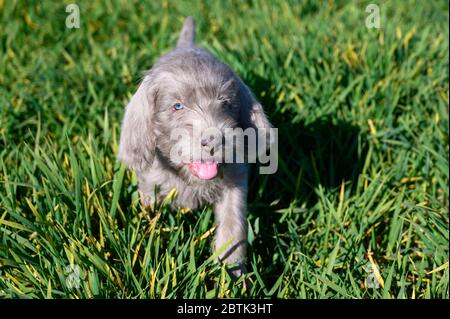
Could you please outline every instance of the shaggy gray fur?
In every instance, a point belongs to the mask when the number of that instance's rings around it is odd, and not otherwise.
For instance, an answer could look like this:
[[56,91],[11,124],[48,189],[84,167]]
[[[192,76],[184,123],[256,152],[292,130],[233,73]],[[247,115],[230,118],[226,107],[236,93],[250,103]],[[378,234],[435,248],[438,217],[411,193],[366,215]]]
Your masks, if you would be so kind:
[[[227,127],[256,128],[271,128],[270,124],[265,115],[261,104],[257,102],[250,90],[232,70],[206,50],[197,47],[194,42],[195,36],[195,20],[189,16],[185,22],[176,48],[162,57],[146,74],[137,91],[127,106],[122,125],[119,152],[119,159],[137,173],[142,204],[153,205],[155,193],[159,200],[175,187],[177,195],[173,203],[173,208],[186,208],[195,209],[204,205],[213,205],[217,226],[215,233],[215,249],[226,248],[220,256],[221,261],[240,265],[234,274],[239,276],[244,269],[247,233],[246,208],[248,164],[222,164],[210,150],[203,150],[200,137],[192,136],[196,147],[220,163],[218,176],[210,180],[202,180],[195,176],[185,164],[175,164],[170,158],[170,149],[174,143],[169,138],[175,128],[185,128],[191,132],[193,120],[201,122],[203,127],[214,127],[222,131]],[[182,102],[186,107],[181,111],[174,112],[173,105]],[[222,143],[220,138],[212,143]]]

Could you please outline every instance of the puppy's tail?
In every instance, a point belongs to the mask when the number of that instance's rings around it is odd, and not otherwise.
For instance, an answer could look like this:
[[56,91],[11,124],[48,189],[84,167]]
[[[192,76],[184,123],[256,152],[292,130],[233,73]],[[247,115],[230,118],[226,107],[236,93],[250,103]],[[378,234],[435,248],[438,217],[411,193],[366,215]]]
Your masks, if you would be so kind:
[[195,19],[191,16],[189,16],[185,19],[183,27],[181,31],[179,39],[177,43],[177,47],[188,46],[193,46],[195,43]]

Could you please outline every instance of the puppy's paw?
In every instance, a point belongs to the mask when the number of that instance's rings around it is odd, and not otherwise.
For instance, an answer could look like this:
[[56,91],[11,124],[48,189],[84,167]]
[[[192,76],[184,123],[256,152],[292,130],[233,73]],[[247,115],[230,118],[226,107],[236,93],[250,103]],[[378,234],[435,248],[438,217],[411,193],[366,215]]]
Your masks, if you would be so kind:
[[253,286],[253,285],[248,276],[247,271],[245,264],[241,263],[237,264],[239,265],[233,266],[228,269],[227,270],[230,276],[234,281],[238,281],[243,277],[242,283],[243,285],[244,290],[247,295],[249,294]]

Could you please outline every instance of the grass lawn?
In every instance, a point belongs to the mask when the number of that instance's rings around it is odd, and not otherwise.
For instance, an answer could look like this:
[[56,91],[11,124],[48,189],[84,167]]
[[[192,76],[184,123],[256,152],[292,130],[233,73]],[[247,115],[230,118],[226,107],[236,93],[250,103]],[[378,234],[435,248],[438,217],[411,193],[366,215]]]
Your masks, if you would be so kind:
[[[80,29],[65,28],[67,1],[0,1],[0,297],[51,298],[204,298],[249,296],[253,298],[449,298],[449,90],[448,1],[379,1],[381,29],[370,29],[365,26],[367,1],[204,1],[191,6],[189,1],[76,1],[80,10]],[[248,275],[254,286],[247,293],[241,280],[235,284],[211,254],[214,221],[211,208],[190,212],[172,212],[165,206],[170,198],[161,203],[150,220],[139,203],[136,176],[115,159],[124,107],[136,89],[143,70],[149,69],[159,56],[175,46],[184,17],[193,14],[198,22],[198,42],[232,67],[254,91],[279,133],[279,169],[275,175],[258,175],[255,166],[251,175],[248,213],[249,236]]]

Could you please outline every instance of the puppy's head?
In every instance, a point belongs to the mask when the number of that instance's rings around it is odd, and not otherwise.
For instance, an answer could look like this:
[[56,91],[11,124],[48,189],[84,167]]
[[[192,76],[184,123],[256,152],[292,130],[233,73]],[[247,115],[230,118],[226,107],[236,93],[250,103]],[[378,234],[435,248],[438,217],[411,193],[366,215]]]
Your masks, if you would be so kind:
[[126,109],[120,140],[119,157],[128,167],[138,171],[146,170],[151,164],[155,156],[159,157],[164,165],[190,183],[203,183],[215,179],[227,164],[225,158],[226,152],[234,145],[234,141],[226,141],[225,136],[227,129],[243,128],[265,129],[271,127],[261,106],[243,82],[229,68],[203,49],[176,50],[162,58],[147,74]]

